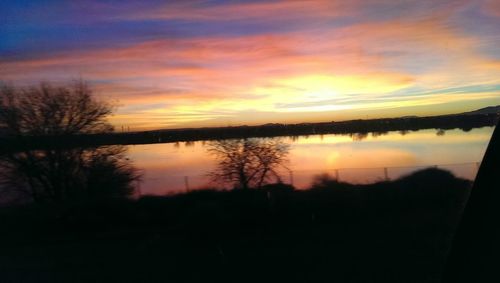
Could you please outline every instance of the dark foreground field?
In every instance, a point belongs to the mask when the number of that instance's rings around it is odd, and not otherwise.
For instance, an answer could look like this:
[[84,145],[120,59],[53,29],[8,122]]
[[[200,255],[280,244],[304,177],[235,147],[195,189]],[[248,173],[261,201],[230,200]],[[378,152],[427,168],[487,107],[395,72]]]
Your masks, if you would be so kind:
[[319,179],[310,191],[297,191],[286,185],[274,185],[258,190],[240,190],[220,192],[207,190],[169,197],[144,197],[136,201],[120,201],[104,203],[30,206],[0,209],[2,228],[0,235],[0,282],[288,282],[439,282],[447,251],[460,214],[469,192],[470,182],[456,178],[447,172],[436,169],[428,169],[395,181],[359,186],[336,182],[327,178]]

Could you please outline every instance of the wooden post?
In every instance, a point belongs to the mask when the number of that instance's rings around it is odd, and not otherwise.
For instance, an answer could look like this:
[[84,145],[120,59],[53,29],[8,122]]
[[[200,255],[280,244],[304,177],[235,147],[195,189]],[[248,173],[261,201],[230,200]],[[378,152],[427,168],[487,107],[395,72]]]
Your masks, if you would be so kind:
[[383,168],[384,172],[384,175],[385,181],[389,181],[388,168],[386,167]]
[[339,173],[339,169],[335,169],[335,177],[337,182],[341,181],[340,180]]
[[136,193],[138,198],[140,198],[142,194],[141,189],[141,183],[140,181],[136,181]]
[[184,176],[184,180],[186,191],[189,192],[189,187],[188,176]]

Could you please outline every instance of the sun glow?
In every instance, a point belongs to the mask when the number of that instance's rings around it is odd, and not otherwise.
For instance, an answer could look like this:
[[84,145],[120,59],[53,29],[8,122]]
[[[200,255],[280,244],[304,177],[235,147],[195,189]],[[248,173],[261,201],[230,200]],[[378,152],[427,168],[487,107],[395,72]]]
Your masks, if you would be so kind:
[[280,81],[282,84],[292,88],[308,90],[312,93],[333,93],[338,95],[361,94],[371,94],[391,92],[405,88],[411,85],[412,81],[411,77],[398,74],[392,74],[374,73],[376,74],[356,75],[310,75],[295,77]]
[[[283,78],[274,80],[262,87],[255,88],[254,92],[256,99],[252,100],[252,104],[258,105],[262,110],[263,106],[267,111],[282,112],[334,111],[335,110],[343,110],[362,107],[361,100],[402,89],[412,85],[412,78],[396,74],[376,74],[343,76],[318,74],[320,75],[306,75]],[[353,100],[357,100],[356,104]]]
[[[57,5],[34,1],[28,8],[23,1],[11,1],[6,10],[8,29],[0,29],[0,37],[8,44],[0,47],[0,79],[17,84],[30,84],[45,80],[61,82],[81,77],[95,87],[97,95],[119,101],[120,106],[112,120],[116,126],[126,125],[138,129],[258,124],[273,122],[290,123],[415,115],[419,116],[458,113],[500,103],[500,63],[498,50],[500,19],[497,6],[481,0],[461,1],[409,1],[366,3],[362,1],[323,0],[271,1],[164,1],[135,5],[117,10],[108,5],[99,5],[99,14],[96,10],[74,9],[73,0],[65,4],[57,3],[58,17],[39,17],[39,11]],[[20,40],[19,34],[30,35],[29,40]],[[68,30],[75,32],[75,36],[68,36]]]

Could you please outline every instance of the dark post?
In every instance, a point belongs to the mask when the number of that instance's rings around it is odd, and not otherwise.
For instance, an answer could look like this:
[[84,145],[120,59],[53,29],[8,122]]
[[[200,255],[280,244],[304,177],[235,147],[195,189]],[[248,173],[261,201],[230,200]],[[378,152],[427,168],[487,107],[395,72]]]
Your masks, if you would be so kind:
[[184,180],[186,191],[189,192],[189,187],[188,176],[184,176]]

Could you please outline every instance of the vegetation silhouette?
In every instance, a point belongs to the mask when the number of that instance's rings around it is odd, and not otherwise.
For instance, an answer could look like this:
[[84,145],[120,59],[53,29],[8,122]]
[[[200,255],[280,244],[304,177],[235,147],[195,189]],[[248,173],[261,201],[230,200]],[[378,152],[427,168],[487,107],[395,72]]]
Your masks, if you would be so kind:
[[21,88],[6,84],[0,85],[0,126],[4,127],[8,134],[16,136],[55,136],[108,133],[114,129],[105,119],[114,111],[112,105],[104,101],[99,101],[93,96],[90,88],[84,81],[76,81],[68,86],[54,86],[48,83],[42,83],[38,86],[34,86],[26,88]]
[[[0,219],[3,231],[0,235],[0,272],[4,281],[93,281],[122,282],[126,281],[219,282],[437,282],[440,278],[451,239],[470,191],[470,182],[438,169],[426,169],[395,180],[365,185],[356,185],[338,181],[327,175],[318,176],[308,190],[297,190],[292,186],[281,183],[280,170],[286,170],[288,147],[278,139],[230,139],[207,142],[210,151],[219,161],[217,168],[212,174],[213,178],[242,189],[225,191],[215,188],[162,197],[125,198],[133,192],[133,182],[140,180],[140,175],[124,154],[126,149],[122,146],[76,147],[70,141],[108,136],[112,128],[105,119],[113,107],[95,100],[87,86],[81,82],[69,87],[56,87],[46,84],[26,89],[4,86],[1,91],[0,125],[8,130],[12,143],[26,145],[22,150],[11,150],[0,153],[0,171],[2,195],[27,196],[36,203],[0,208]],[[369,127],[376,136],[384,134],[387,129],[405,130],[419,124],[417,120],[385,120],[367,122],[314,124],[290,126],[272,125],[268,127],[238,128],[228,134],[223,128],[206,132],[194,130],[180,132],[186,143],[208,134],[218,133],[226,138],[242,135],[273,135],[290,132],[298,136],[309,133],[328,133],[335,124],[335,131],[342,131],[350,125],[357,125],[355,139],[366,139]],[[471,116],[466,125],[490,123],[499,116]],[[422,119],[425,123],[453,121],[460,125],[461,117]],[[30,142],[46,141],[43,147],[34,149]]]
[[265,184],[274,183],[281,183],[282,179],[278,170],[289,170],[286,166],[288,162],[289,145],[280,139],[253,139],[238,139],[210,141],[207,145],[207,151],[217,159],[217,164],[215,169],[209,174],[214,181],[220,183],[228,183],[239,189],[260,188]]
[[[0,214],[5,232],[0,235],[2,277],[6,280],[49,281],[55,273],[60,281],[83,280],[98,280],[118,282],[137,280],[183,282],[215,281],[220,282],[415,282],[439,282],[450,240],[470,190],[471,183],[440,169],[428,169],[395,180],[367,185],[356,185],[340,182],[328,177],[318,178],[309,190],[297,190],[286,184],[269,184],[253,190],[205,190],[164,197],[143,197],[137,200],[101,203],[92,203],[56,211],[43,206],[0,209]],[[20,249],[28,243],[35,249]],[[9,260],[15,255],[21,260]]]
[[310,135],[333,134],[350,134],[354,140],[364,140],[370,132],[374,137],[385,134],[391,131],[398,131],[403,135],[413,131],[428,129],[439,129],[443,130],[460,129],[466,132],[474,128],[492,127],[497,124],[500,113],[489,113],[479,114],[466,114],[446,115],[427,117],[410,117],[344,121],[336,122],[290,124],[268,124],[257,126],[220,127],[206,128],[196,128],[161,130],[138,132],[121,132],[79,135],[75,136],[60,136],[56,139],[37,136],[21,144],[12,139],[7,135],[2,135],[2,129],[0,125],[0,151],[23,148],[40,148],[49,147],[54,144],[61,144],[75,146],[84,146],[142,144],[201,141],[207,140],[240,139],[272,137],[283,137],[287,136],[296,139]]
[[[67,148],[58,144],[48,148],[33,150],[28,149],[0,152],[0,192],[3,198],[29,199],[38,202],[60,202],[99,198],[124,197],[133,194],[133,181],[139,181],[141,175],[130,163],[124,154],[127,149],[123,146],[85,147]],[[95,99],[89,86],[80,80],[68,86],[53,86],[47,83],[25,88],[18,88],[11,85],[1,85],[0,90],[0,126],[3,126],[16,143],[21,144],[31,137],[46,137],[54,139],[89,134],[99,134],[112,132],[113,128],[106,119],[114,109],[109,103]]]
[[140,174],[131,164],[124,154],[126,148],[122,146],[107,146],[98,148],[55,149],[47,150],[26,151],[9,153],[0,156],[0,195],[11,200],[25,201],[30,200],[37,202],[56,202],[79,201],[97,199],[127,197],[134,193],[134,182],[140,181]]

